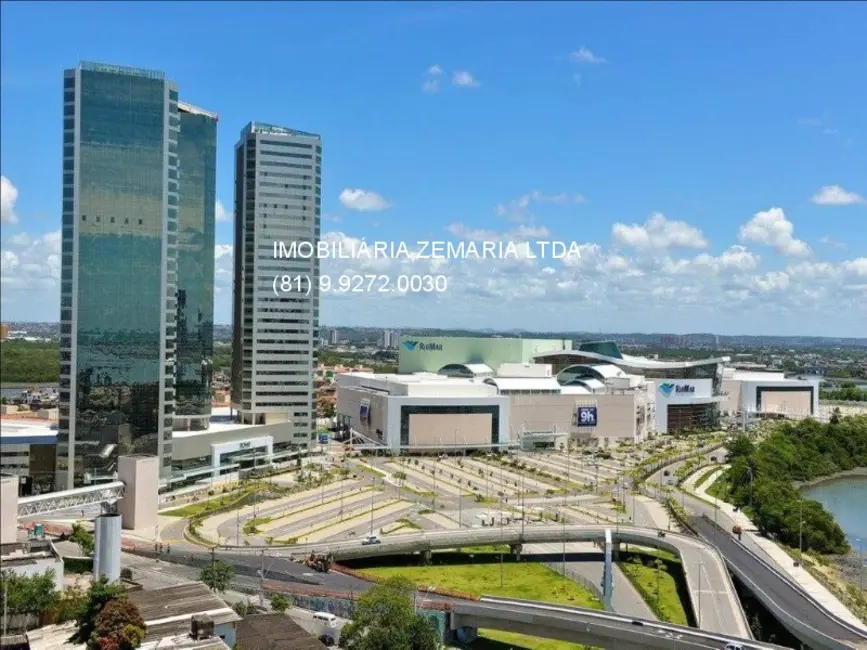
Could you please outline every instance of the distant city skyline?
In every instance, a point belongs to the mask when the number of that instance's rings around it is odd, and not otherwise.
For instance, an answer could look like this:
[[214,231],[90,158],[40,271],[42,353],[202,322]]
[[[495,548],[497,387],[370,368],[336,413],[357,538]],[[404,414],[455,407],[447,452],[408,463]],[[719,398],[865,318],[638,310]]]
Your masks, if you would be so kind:
[[[445,276],[449,286],[442,294],[402,297],[365,291],[348,295],[324,292],[321,319],[370,326],[399,321],[408,326],[545,329],[564,328],[844,336],[861,334],[867,315],[867,125],[863,116],[867,87],[850,81],[864,76],[860,26],[867,21],[866,4],[768,3],[671,5],[566,3],[457,3],[431,12],[415,3],[345,4],[335,13],[326,5],[298,3],[216,3],[211,9],[213,30],[201,31],[200,14],[179,11],[172,28],[188,35],[184,48],[154,48],[154,34],[167,30],[163,5],[151,3],[4,3],[2,26],[2,232],[2,314],[7,320],[59,320],[62,203],[56,78],[59,70],[81,59],[168,70],[192,102],[219,113],[215,194],[215,323],[231,323],[235,137],[251,118],[319,133],[329,149],[321,199],[323,241],[348,245],[362,241],[405,242],[411,251],[419,241],[515,243],[520,251],[539,239],[575,244],[581,254],[565,259],[447,260],[322,260],[321,271],[336,286],[340,275]],[[281,41],[286,23],[318,26],[293,37],[293,48],[318,55],[287,77],[260,49]],[[238,31],[236,26],[256,20],[263,30]]]

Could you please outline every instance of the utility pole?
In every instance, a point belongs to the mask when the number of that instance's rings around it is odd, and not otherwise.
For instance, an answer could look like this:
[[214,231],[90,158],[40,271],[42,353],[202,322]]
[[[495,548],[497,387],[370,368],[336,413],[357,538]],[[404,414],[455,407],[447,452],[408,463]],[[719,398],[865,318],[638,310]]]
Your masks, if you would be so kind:
[[212,591],[216,591],[216,585],[215,564],[216,560],[215,559],[215,549],[213,546],[211,549],[211,587]]
[[799,491],[799,558],[798,556],[799,563],[799,567],[803,567],[803,511],[803,496]]
[[369,533],[371,537],[373,534],[374,509],[374,498],[376,491],[376,478],[373,482],[374,488],[371,493],[370,512],[370,531]]
[[562,558],[562,569],[564,580],[567,575],[566,570],[566,509],[568,502],[568,488],[570,480],[570,461],[571,441],[567,438],[566,450],[567,452],[566,477],[566,487],[564,491],[563,511],[561,514],[563,535]]
[[240,517],[240,509],[236,511],[236,546],[240,546],[240,534],[241,530]]
[[260,598],[260,606],[264,607],[264,590],[265,568],[265,551],[263,548],[261,555],[260,582],[260,587],[259,592]]
[[3,637],[7,636],[8,624],[8,580],[4,580],[3,608]]

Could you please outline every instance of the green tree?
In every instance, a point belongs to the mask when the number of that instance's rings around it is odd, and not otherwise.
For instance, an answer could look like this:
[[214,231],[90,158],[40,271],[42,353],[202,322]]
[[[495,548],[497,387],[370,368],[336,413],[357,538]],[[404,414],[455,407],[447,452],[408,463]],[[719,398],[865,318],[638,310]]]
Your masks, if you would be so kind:
[[272,609],[277,612],[283,613],[289,608],[290,604],[289,599],[285,595],[277,593],[272,593],[269,600]]
[[221,561],[216,561],[203,567],[200,573],[200,580],[206,584],[214,591],[222,593],[229,587],[235,576],[235,569],[230,565]]
[[0,572],[0,602],[2,606],[0,610],[6,612],[10,616],[21,616],[22,625],[26,628],[35,621],[37,617],[45,612],[54,608],[59,598],[55,583],[56,573],[50,569],[43,573],[30,576],[24,576],[9,572]]
[[87,644],[88,650],[133,650],[140,645],[145,636],[145,623],[141,614],[136,605],[125,596],[108,601],[102,609],[96,619],[94,632]]
[[735,459],[749,457],[755,450],[755,446],[751,439],[747,436],[742,434],[737,436],[734,440],[727,445],[728,453],[727,460],[732,463]]
[[80,522],[75,522],[72,527],[72,531],[70,535],[69,539],[78,545],[83,556],[90,556],[93,554],[95,546],[95,541],[93,533],[85,529]]
[[414,602],[416,595],[415,585],[407,579],[397,575],[371,588],[360,597],[351,622],[342,628],[340,639],[340,647],[349,650],[437,650],[440,645],[438,630],[429,620],[415,611]]
[[92,583],[85,600],[82,604],[76,616],[77,630],[70,639],[70,643],[83,644],[90,643],[96,629],[97,618],[107,604],[111,601],[125,596],[125,591],[119,583],[110,583],[104,576]]

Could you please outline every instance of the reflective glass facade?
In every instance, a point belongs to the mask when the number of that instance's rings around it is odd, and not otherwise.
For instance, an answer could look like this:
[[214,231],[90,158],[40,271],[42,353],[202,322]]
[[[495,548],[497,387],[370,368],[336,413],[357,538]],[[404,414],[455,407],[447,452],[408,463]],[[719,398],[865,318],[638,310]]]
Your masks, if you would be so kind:
[[177,357],[175,392],[175,429],[206,429],[211,411],[211,387],[213,343],[216,152],[217,117],[181,104],[179,112],[180,122],[179,148],[180,160],[180,202],[177,250],[178,273],[177,284]]
[[84,63],[77,69],[64,73],[63,248],[61,292],[61,416],[58,435],[57,470],[58,490],[112,478],[118,454],[141,453],[161,455],[164,474],[170,471],[174,380],[178,215],[178,124],[177,89],[158,72]]

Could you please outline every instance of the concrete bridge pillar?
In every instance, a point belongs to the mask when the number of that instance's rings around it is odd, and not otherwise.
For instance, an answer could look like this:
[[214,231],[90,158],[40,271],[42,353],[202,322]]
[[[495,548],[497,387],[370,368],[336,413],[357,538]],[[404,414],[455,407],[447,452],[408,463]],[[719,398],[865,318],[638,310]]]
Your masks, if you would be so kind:
[[510,553],[515,556],[516,560],[520,560],[522,552],[523,544],[510,544]]
[[462,645],[469,645],[478,638],[478,629],[474,627],[460,627],[453,631],[454,640],[453,640]]
[[613,611],[611,603],[613,587],[612,564],[612,550],[613,544],[611,530],[606,528],[605,535],[605,549],[603,573],[603,582],[602,586],[603,592],[603,603],[606,611]]
[[429,550],[424,550],[419,553],[419,560],[421,565],[430,565],[432,562],[432,552]]

